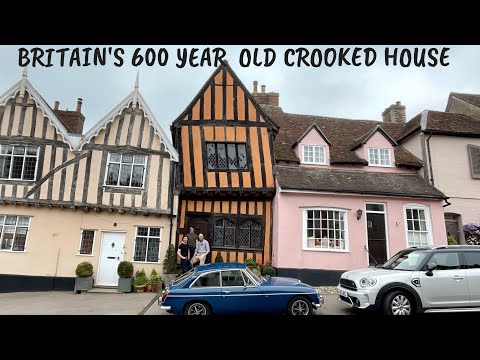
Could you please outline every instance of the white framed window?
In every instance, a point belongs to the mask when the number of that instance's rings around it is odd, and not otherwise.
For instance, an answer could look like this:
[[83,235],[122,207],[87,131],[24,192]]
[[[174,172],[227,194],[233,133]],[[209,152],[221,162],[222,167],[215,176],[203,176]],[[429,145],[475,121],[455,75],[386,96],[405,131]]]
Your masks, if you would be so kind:
[[309,208],[303,210],[303,250],[332,251],[346,252],[349,250],[348,243],[348,223],[347,210],[334,208]]
[[93,252],[95,237],[95,230],[82,230],[81,233],[80,246],[78,255],[91,256],[93,256]]
[[325,165],[326,163],[326,153],[325,146],[317,145],[302,145],[302,163],[309,164],[320,164]]
[[147,155],[110,153],[108,156],[105,185],[122,187],[139,188],[144,188],[145,172],[147,159]]
[[159,255],[161,236],[161,227],[136,227],[136,235],[134,253],[134,261],[141,262],[152,262],[159,263]]
[[432,232],[431,227],[429,210],[427,206],[412,204],[408,204],[404,206],[404,210],[406,237],[407,247],[428,245],[432,244]]
[[30,223],[30,217],[26,216],[4,215],[0,215],[0,239],[1,237],[0,246],[0,250],[5,251],[20,252],[24,252],[26,247],[26,243],[28,231]]
[[22,180],[33,181],[35,177],[37,166],[39,147],[35,146],[7,145],[0,145],[0,179]]
[[368,159],[369,165],[374,166],[383,166],[388,167],[392,166],[391,161],[390,153],[390,149],[384,148],[369,148],[368,151]]

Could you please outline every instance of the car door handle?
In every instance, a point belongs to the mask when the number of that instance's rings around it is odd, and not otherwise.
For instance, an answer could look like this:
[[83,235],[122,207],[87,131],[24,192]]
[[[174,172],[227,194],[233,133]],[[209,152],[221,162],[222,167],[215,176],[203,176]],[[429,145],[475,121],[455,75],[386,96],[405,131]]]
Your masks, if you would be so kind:
[[232,292],[230,291],[223,291],[224,294],[228,294]]
[[453,279],[456,280],[461,280],[464,278],[459,276],[454,276]]

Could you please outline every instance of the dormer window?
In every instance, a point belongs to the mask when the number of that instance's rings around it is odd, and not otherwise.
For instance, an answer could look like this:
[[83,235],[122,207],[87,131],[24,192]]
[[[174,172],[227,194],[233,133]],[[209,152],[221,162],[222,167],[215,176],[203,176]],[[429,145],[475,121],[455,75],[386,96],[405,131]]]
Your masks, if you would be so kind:
[[391,161],[390,149],[382,148],[369,148],[368,150],[368,154],[369,158],[368,161],[370,166],[381,166],[388,167],[392,166]]
[[309,164],[313,164],[326,165],[325,146],[315,145],[303,145],[302,148],[302,163]]

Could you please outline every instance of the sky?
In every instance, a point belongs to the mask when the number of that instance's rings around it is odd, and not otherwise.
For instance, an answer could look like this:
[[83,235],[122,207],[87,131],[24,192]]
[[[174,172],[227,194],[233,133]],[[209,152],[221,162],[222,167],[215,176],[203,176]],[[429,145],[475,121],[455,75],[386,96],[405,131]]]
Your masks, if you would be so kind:
[[[197,49],[200,56],[208,47],[214,60],[212,48],[223,48],[230,65],[251,92],[254,79],[266,86],[266,92],[273,91],[280,93],[280,105],[285,112],[355,119],[381,120],[381,115],[385,108],[399,100],[406,105],[407,121],[424,110],[444,111],[450,91],[480,94],[480,46],[434,46],[440,51],[446,47],[449,66],[419,67],[412,65],[408,67],[385,65],[385,48],[413,51],[415,47],[428,50],[432,46],[373,46],[363,45],[311,46],[290,45],[280,46],[258,46],[259,61],[263,60],[264,50],[271,47],[277,55],[274,64],[269,67],[251,65],[246,67],[240,65],[240,52],[246,47],[252,54],[256,45],[163,46],[159,45],[123,46],[113,45],[78,45],[52,46],[48,45],[18,46],[2,45],[0,49],[0,95],[21,78],[22,69],[19,64],[19,48],[29,49],[27,58],[32,61],[31,48],[37,47],[43,50],[69,48],[66,52],[67,66],[60,67],[60,53],[52,52],[52,67],[28,66],[28,79],[51,106],[58,99],[61,109],[75,110],[77,97],[83,99],[82,112],[86,118],[84,133],[93,126],[132,91],[138,70],[140,79],[140,91],[165,132],[170,135],[169,126],[187,106],[215,69],[214,64],[194,67],[188,65],[178,69],[177,48]],[[358,47],[360,67],[346,65],[338,66],[338,62],[329,68],[323,63],[318,67],[296,66],[290,67],[285,64],[284,55],[287,49],[296,49],[305,47],[310,53],[326,55],[326,48],[331,48],[329,56],[339,55],[341,49],[351,48],[345,58],[351,63],[353,50]],[[107,65],[69,66],[68,62],[73,48],[123,48],[123,65],[118,67],[114,65],[115,56],[107,56]],[[169,57],[165,67],[158,64],[133,66],[131,60],[137,48],[144,55],[149,47],[156,55],[162,47],[168,52]],[[372,47],[378,56],[372,66],[365,66],[364,48]],[[296,53],[288,59],[296,59]]]

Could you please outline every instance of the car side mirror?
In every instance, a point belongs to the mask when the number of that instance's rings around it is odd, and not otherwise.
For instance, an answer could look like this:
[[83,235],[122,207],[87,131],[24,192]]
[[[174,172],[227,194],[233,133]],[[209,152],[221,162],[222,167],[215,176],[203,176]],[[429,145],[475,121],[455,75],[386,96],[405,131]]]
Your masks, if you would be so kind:
[[432,262],[433,263],[428,263],[427,266],[427,270],[426,275],[429,276],[433,276],[433,269],[434,271],[437,267],[437,264]]

